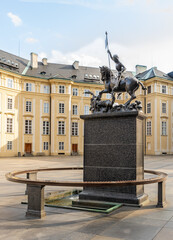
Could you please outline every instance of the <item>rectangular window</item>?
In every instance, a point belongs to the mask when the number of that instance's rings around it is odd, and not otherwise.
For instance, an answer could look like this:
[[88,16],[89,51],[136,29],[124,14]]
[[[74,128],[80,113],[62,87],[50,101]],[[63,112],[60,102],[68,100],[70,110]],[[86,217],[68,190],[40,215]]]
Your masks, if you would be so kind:
[[60,135],[64,135],[65,133],[65,122],[63,121],[58,121],[58,134]]
[[165,94],[166,94],[166,86],[164,85],[162,85],[162,93]]
[[32,134],[32,120],[25,120],[25,134]]
[[32,102],[30,101],[26,101],[26,112],[31,112],[32,110]]
[[86,97],[90,97],[90,94],[86,92],[90,91],[88,90],[90,89],[84,89],[84,96]]
[[100,91],[98,90],[96,90],[96,96],[98,96]]
[[12,133],[13,129],[13,119],[11,118],[7,118],[7,133]]
[[48,150],[48,142],[43,142],[43,150]]
[[85,115],[89,114],[89,107],[90,106],[86,105],[84,107],[84,113]]
[[167,125],[165,121],[162,121],[162,135],[165,136],[167,135]]
[[11,110],[13,106],[13,102],[11,97],[8,97],[7,102],[7,109]]
[[123,96],[118,94],[117,97],[117,99],[121,100],[121,96]]
[[45,102],[44,103],[44,113],[49,113],[49,103]]
[[65,107],[64,103],[59,103],[59,113],[64,113],[65,111]]
[[77,88],[73,88],[73,96],[78,96],[78,89]]
[[9,88],[13,88],[13,79],[8,79],[7,82],[7,87]]
[[73,113],[73,115],[77,115],[78,114],[78,110],[77,105],[73,105],[72,107]]
[[151,113],[151,103],[147,103],[147,113]]
[[109,93],[107,93],[106,96],[107,99],[111,99],[111,94]]
[[147,89],[147,93],[150,94],[151,92],[151,86],[148,86]]
[[12,141],[7,141],[7,150],[12,150]]
[[43,134],[45,135],[49,135],[49,121],[43,121]]
[[72,122],[72,136],[78,136],[78,123],[76,122]]
[[64,150],[64,142],[59,142],[59,150]]
[[26,91],[30,91],[31,93],[32,89],[32,84],[30,83],[26,83]]
[[162,113],[166,113],[166,103],[162,103]]
[[148,121],[147,124],[147,135],[151,135],[151,121]]
[[44,85],[44,93],[50,93],[50,87],[46,85]]
[[59,87],[59,93],[65,93],[65,86],[61,85]]

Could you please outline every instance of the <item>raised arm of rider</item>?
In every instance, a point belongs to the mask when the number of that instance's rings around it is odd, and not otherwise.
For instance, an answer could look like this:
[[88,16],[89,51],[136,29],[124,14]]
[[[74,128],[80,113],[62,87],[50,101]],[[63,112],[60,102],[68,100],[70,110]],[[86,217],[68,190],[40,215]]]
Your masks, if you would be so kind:
[[112,55],[109,49],[107,51],[113,61],[113,59]]

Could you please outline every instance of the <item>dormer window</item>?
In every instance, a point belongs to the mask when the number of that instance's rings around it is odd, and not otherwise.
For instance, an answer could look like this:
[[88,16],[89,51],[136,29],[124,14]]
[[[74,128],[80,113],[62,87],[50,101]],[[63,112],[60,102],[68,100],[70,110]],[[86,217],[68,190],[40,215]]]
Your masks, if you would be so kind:
[[39,73],[42,75],[45,75],[46,73],[47,72],[43,71]]
[[76,75],[72,75],[71,77],[72,79],[76,79],[78,77]]

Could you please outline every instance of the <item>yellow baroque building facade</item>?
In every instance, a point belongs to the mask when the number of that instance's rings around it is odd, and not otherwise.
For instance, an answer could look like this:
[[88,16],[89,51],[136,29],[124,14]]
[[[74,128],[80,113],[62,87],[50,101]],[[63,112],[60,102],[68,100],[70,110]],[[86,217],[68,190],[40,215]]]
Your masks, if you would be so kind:
[[[85,91],[89,90],[97,95],[99,91],[104,88],[101,82],[99,68],[85,67],[79,66],[79,62],[76,61],[71,65],[48,63],[45,57],[40,63],[37,59],[37,54],[31,53],[31,59],[27,60],[9,53],[0,50],[0,157],[9,156],[38,155],[60,155],[83,154],[84,127],[79,115],[89,114],[90,102],[90,95]],[[145,66],[136,66],[136,77],[147,87],[147,91],[143,92],[140,87],[137,92],[137,99],[141,101],[143,106],[143,111],[146,115],[145,126],[145,154],[157,155],[160,154],[173,154],[173,78],[172,73],[167,75],[155,68],[147,70]],[[123,93],[116,102],[123,104],[129,98],[128,94]],[[104,99],[110,98],[110,94],[105,94]],[[126,74],[133,74],[129,72]]]

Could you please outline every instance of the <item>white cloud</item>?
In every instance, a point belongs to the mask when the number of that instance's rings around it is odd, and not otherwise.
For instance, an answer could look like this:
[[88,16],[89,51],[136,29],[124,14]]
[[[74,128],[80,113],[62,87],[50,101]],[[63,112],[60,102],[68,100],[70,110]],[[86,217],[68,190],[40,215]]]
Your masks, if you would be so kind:
[[11,19],[11,20],[15,27],[16,26],[17,27],[22,25],[22,21],[20,17],[10,12],[6,15]]
[[[165,40],[165,42],[161,41],[149,43],[144,45],[135,45],[127,47],[116,43],[117,42],[112,42],[109,47],[113,55],[114,54],[118,54],[122,63],[126,66],[127,70],[131,70],[134,71],[137,64],[146,65],[148,69],[154,66],[157,66],[159,70],[163,71],[163,72],[167,73],[173,70],[172,63],[172,54],[173,50],[172,39],[168,40]],[[44,56],[48,57],[48,62],[70,64],[70,65],[76,60],[78,60],[80,65],[85,66],[98,67],[104,65],[108,65],[108,56],[104,44],[104,39],[99,38],[91,43],[75,51],[66,53],[53,49],[50,54],[40,53],[44,58]],[[115,64],[111,59],[111,68],[115,70]]]
[[38,42],[38,39],[37,39],[30,37],[31,38],[26,38],[26,42],[28,43],[32,43],[30,44]]

